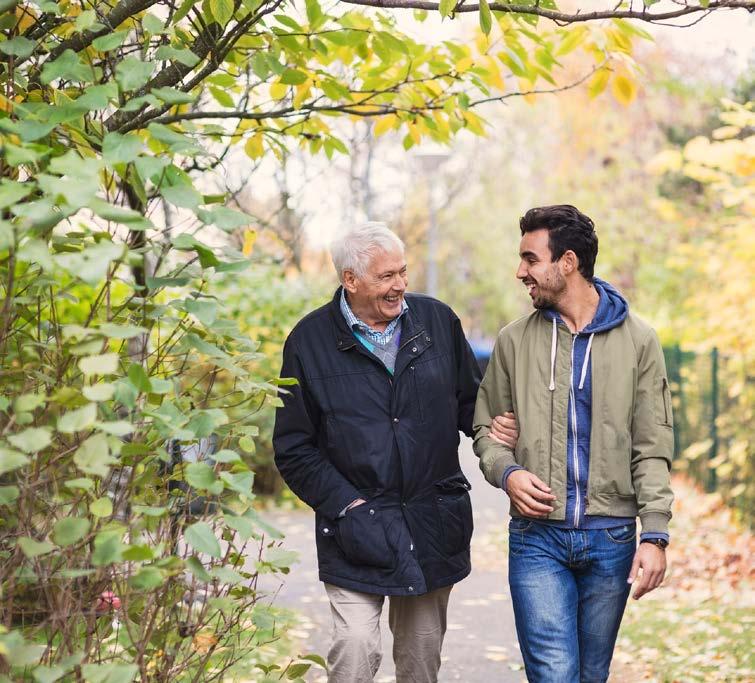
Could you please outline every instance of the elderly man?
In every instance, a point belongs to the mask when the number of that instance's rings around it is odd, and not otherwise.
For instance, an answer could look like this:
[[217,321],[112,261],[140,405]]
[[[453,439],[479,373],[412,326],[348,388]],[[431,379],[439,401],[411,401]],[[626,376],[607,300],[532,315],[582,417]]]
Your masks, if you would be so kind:
[[[390,596],[389,624],[394,637],[393,653],[398,683],[437,681],[450,587],[470,573],[469,548],[473,527],[468,481],[460,469],[458,457],[459,429],[470,436],[480,373],[457,316],[447,305],[429,297],[407,293],[407,268],[402,241],[383,224],[370,224],[348,234],[331,248],[333,261],[341,283],[331,302],[307,315],[292,331],[285,344],[281,375],[299,380],[277,411],[274,438],[277,468],[293,491],[316,511],[316,539],[320,574],[330,602],[335,632],[328,658],[330,683],[372,682],[382,660],[379,621],[385,596]],[[514,445],[516,435],[514,419],[507,420],[496,435]]]

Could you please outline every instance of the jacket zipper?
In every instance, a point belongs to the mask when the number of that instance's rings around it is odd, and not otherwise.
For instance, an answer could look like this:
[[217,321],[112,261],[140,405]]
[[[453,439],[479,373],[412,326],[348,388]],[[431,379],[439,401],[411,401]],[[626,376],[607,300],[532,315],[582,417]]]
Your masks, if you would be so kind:
[[573,462],[575,478],[576,498],[574,517],[574,528],[578,527],[580,512],[580,477],[578,453],[578,435],[576,405],[576,396],[574,390],[574,352],[577,336],[575,333],[572,337],[571,360],[570,387],[571,418],[573,437]]

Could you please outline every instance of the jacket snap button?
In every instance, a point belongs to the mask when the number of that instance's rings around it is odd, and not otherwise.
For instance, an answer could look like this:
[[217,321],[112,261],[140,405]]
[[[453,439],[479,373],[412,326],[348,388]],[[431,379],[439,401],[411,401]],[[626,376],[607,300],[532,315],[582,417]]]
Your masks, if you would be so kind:
[[416,352],[415,353],[417,352],[417,348],[416,346],[412,348],[412,352]]
[[370,509],[369,512],[370,515],[374,515],[375,513],[374,509]]
[[430,337],[428,335],[427,337],[426,335],[425,340],[429,342],[430,341]]
[[323,528],[323,532],[327,534],[330,531],[329,528]]
[[409,586],[408,589],[409,592],[413,592],[414,588],[411,586]]
[[393,421],[394,423],[398,423],[399,422],[399,418],[395,417],[394,416]]

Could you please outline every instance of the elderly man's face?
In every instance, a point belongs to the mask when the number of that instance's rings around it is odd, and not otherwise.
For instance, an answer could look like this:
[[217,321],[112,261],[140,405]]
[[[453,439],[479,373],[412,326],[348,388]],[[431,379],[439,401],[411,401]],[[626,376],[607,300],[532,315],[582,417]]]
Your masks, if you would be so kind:
[[400,251],[393,252],[377,251],[371,260],[365,278],[359,278],[350,271],[344,271],[344,283],[349,304],[354,313],[365,323],[379,330],[384,329],[390,321],[398,316],[402,311],[404,295],[408,284],[406,259]]

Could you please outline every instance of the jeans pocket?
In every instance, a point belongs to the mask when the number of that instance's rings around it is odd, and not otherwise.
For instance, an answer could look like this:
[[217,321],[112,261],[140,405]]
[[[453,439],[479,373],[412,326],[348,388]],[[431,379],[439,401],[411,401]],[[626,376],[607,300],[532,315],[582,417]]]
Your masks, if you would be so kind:
[[512,517],[509,523],[509,552],[515,556],[521,553],[524,548],[524,538],[527,531],[531,528],[534,521],[522,518]]
[[636,541],[636,523],[632,523],[618,527],[605,529],[605,533],[612,542],[618,544],[624,544],[631,543]]

